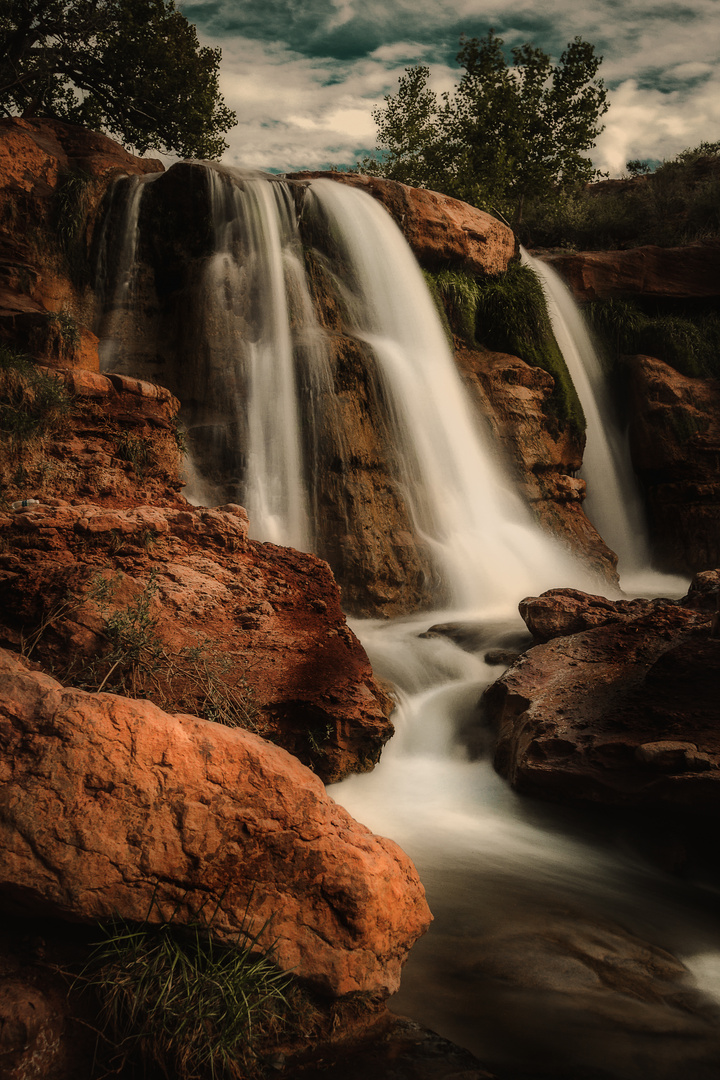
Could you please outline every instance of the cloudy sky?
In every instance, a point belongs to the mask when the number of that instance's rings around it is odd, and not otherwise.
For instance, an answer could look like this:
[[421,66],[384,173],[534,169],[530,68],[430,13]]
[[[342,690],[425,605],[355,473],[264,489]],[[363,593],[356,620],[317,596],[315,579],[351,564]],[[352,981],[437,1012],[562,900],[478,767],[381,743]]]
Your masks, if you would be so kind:
[[593,157],[597,167],[619,176],[629,158],[664,159],[702,141],[720,141],[720,0],[379,0],[177,0],[177,7],[197,26],[201,42],[222,47],[221,88],[227,104],[237,112],[238,125],[228,136],[227,164],[284,171],[352,164],[375,146],[375,127],[371,113],[387,93],[394,93],[404,68],[419,63],[430,65],[435,89],[451,89],[460,71],[454,61],[460,35],[481,36],[492,26],[509,48],[529,41],[557,58],[576,35],[592,43],[603,60],[600,72],[608,88],[610,108]]

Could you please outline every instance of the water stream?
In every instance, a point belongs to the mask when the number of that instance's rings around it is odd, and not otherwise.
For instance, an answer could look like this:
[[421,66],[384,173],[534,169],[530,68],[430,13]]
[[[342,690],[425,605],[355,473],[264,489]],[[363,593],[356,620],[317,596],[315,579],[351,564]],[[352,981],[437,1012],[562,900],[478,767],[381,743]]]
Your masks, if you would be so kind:
[[[385,210],[362,192],[327,180],[313,181],[303,213],[317,216],[332,232],[338,250],[334,273],[358,338],[373,349],[400,468],[400,480],[415,529],[430,544],[451,609],[394,621],[354,624],[378,675],[395,684],[398,703],[395,736],[375,771],[331,788],[333,796],[371,829],[394,839],[415,859],[436,921],[412,952],[394,1007],[472,1050],[503,1078],[538,1077],[598,1080],[718,1080],[717,1012],[700,1017],[682,1006],[693,988],[679,992],[655,946],[683,955],[698,985],[720,1000],[720,934],[713,909],[717,899],[707,887],[680,882],[650,866],[601,815],[553,808],[517,797],[491,768],[476,709],[482,689],[501,672],[482,658],[491,645],[519,640],[525,630],[516,611],[519,599],[554,586],[590,587],[585,571],[533,525],[468,404],[425,282],[401,234]],[[297,546],[313,546],[312,432],[320,423],[312,404],[329,396],[320,335],[308,305],[289,198],[278,181],[229,182],[222,170],[210,170],[216,253],[208,264],[204,284],[209,299],[220,298],[213,326],[226,319],[227,334],[235,335],[248,406],[249,460],[246,500],[256,536]],[[582,397],[595,442],[599,430],[600,463],[586,462],[595,523],[631,571],[645,565],[641,531],[614,463],[618,459],[601,410]],[[445,638],[420,636],[433,624],[460,620],[477,624],[477,652],[465,651]],[[612,971],[634,971],[649,993],[634,995],[602,981],[588,956]],[[250,333],[238,340],[248,292],[261,297]],[[602,397],[597,373],[585,377],[573,369],[573,378],[595,384],[595,397]]]

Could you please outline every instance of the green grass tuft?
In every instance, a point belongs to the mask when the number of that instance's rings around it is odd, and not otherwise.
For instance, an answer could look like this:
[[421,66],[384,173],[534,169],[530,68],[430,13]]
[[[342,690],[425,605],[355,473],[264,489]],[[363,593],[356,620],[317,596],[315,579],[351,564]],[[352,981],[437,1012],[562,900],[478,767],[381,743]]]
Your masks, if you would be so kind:
[[296,1021],[304,1003],[291,975],[278,969],[269,952],[259,950],[257,939],[240,932],[237,945],[220,944],[213,938],[210,925],[199,919],[184,927],[171,921],[137,924],[118,919],[103,928],[103,940],[96,946],[82,978],[97,993],[101,1006],[102,1035],[117,1072],[132,1065],[178,1080],[215,1080],[260,1075],[259,1055],[267,1053]]

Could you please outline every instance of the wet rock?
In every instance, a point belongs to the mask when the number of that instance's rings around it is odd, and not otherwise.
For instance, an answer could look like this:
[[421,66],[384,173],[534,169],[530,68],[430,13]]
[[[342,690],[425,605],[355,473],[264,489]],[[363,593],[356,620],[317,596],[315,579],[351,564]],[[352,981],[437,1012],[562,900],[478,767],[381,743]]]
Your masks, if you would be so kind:
[[[717,814],[720,803],[720,733],[717,726],[717,689],[720,684],[720,642],[710,637],[711,617],[668,600],[643,604],[636,615],[624,610],[626,602],[618,602],[618,618],[532,648],[488,689],[483,698],[484,713],[499,733],[494,764],[518,790],[562,801],[584,801],[639,806],[685,806],[697,815]],[[611,612],[595,605],[592,596],[584,613],[577,593],[570,599],[580,607],[571,612],[572,625],[599,614],[605,619]]]
[[515,239],[511,229],[492,216],[449,196],[377,177],[342,172],[324,173],[303,172],[289,175],[290,180],[325,178],[362,189],[379,201],[388,210],[421,263],[438,270],[446,266],[460,267],[471,273],[496,275],[504,272],[515,253]]
[[582,464],[583,442],[568,425],[560,425],[550,418],[548,404],[553,388],[552,376],[540,368],[530,366],[519,358],[478,348],[471,349],[457,337],[455,343],[457,361],[468,389],[504,457],[504,464],[518,485],[539,524],[582,558],[602,582],[617,584],[617,557],[606,545],[584,513],[585,483],[574,475]]
[[657,601],[640,599],[630,600],[613,600],[572,589],[553,589],[545,592],[539,597],[527,597],[519,603],[519,611],[536,642],[545,642],[554,638],[577,633],[584,630],[629,618],[653,609]]
[[383,998],[397,988],[401,965],[412,942],[426,929],[430,919],[422,887],[409,860],[393,842],[374,836],[328,797],[320,780],[285,751],[251,734],[187,716],[171,716],[146,701],[66,689],[49,676],[30,670],[18,657],[2,651],[0,658],[3,804],[0,810],[0,900],[6,910],[93,922],[118,916],[137,921],[171,918],[179,924],[192,920],[205,901],[220,902],[212,926],[217,939],[235,943],[238,933],[257,933],[260,947],[274,946],[278,964],[323,992],[335,996],[358,992]]
[[720,563],[720,481],[717,474],[720,457],[720,385],[717,381],[685,377],[660,360],[638,355],[628,361],[630,376],[630,439],[633,464],[646,493],[648,516],[654,551],[660,567],[671,571],[690,574],[713,569]]

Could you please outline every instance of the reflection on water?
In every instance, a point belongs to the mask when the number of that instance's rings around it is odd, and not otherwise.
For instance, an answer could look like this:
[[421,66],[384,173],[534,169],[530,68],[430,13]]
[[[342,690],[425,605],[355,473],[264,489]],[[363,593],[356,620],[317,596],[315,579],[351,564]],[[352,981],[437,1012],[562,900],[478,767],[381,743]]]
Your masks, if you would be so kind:
[[716,1080],[720,1072],[720,930],[717,919],[717,898],[711,891],[678,880],[645,863],[628,839],[618,814],[558,808],[515,795],[484,758],[470,761],[465,747],[469,730],[483,728],[477,704],[482,690],[502,670],[484,663],[483,654],[496,641],[519,631],[517,616],[480,622],[473,653],[463,651],[446,638],[419,638],[431,623],[451,622],[450,612],[390,624],[362,623],[355,625],[377,672],[398,686],[397,733],[373,774],[352,777],[330,789],[333,796],[373,831],[394,838],[415,860],[435,918],[429,933],[413,948],[394,1007],[471,1050],[501,1075],[537,1076],[674,1080]]

